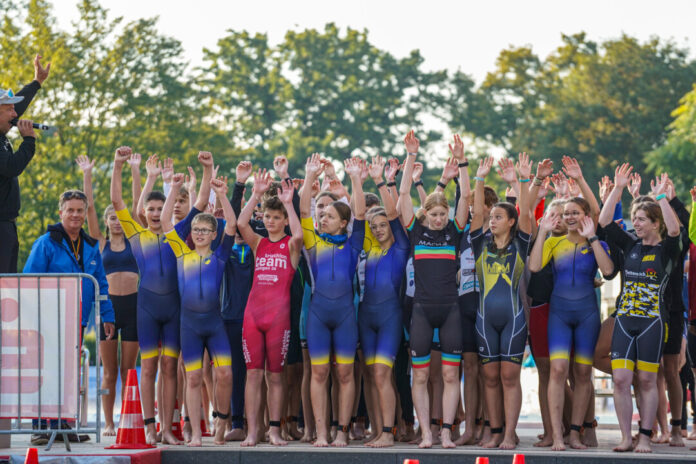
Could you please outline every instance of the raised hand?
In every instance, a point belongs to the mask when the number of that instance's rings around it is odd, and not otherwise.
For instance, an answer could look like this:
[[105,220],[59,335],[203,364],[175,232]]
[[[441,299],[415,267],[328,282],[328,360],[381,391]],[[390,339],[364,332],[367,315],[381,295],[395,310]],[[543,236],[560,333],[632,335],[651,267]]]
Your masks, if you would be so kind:
[[603,176],[602,180],[599,183],[599,193],[600,199],[604,204],[614,187],[613,183],[608,176]]
[[616,187],[622,189],[626,187],[629,183],[630,175],[633,169],[633,167],[627,163],[623,163],[623,164],[616,167],[615,174],[614,183]]
[[293,178],[292,180],[294,188],[297,190],[298,190],[302,187],[304,183],[304,179],[298,178]]
[[86,155],[79,155],[76,160],[76,162],[78,166],[83,172],[88,173],[86,172],[91,172],[95,164],[95,160],[90,161],[89,157]]
[[164,183],[172,183],[172,177],[174,174],[174,164],[171,158],[164,159],[161,173],[162,177]]
[[271,178],[270,173],[268,173],[266,169],[259,169],[254,176],[254,180],[253,191],[256,194],[261,195],[270,189],[271,182]]
[[636,172],[631,174],[628,189],[629,192],[633,198],[637,198],[640,194],[640,189],[642,181],[640,174]]
[[183,185],[184,181],[184,174],[182,173],[175,173],[177,174],[172,174],[171,183],[172,188],[174,189],[178,189]]
[[292,203],[294,188],[293,182],[286,178],[281,184],[278,189],[278,197],[284,205],[291,205]]
[[582,171],[577,160],[568,156],[563,156],[562,160],[563,166],[563,170],[568,177],[572,179],[577,180],[582,177]]
[[660,175],[656,176],[654,182],[652,179],[650,183],[652,193],[656,196],[662,194],[666,194],[668,186],[669,178],[666,172]]
[[558,172],[552,176],[552,181],[556,191],[557,197],[561,199],[565,199],[569,197],[569,191],[568,180],[562,172]]
[[286,157],[282,155],[279,155],[274,158],[273,163],[273,168],[276,173],[282,181],[288,177],[288,167],[289,163]]
[[360,179],[363,184],[369,175],[369,169],[367,161],[363,159],[359,159],[360,175]]
[[248,161],[241,161],[236,168],[236,181],[244,185],[253,171],[252,163]]
[[204,151],[200,151],[198,155],[198,160],[203,167],[208,167],[212,168],[214,165],[213,156],[211,152]]
[[372,157],[372,162],[369,166],[368,171],[369,176],[377,183],[381,181],[386,162],[380,155]]
[[356,177],[359,178],[361,173],[360,161],[356,158],[349,158],[344,161],[344,167],[346,174],[352,178]]
[[407,153],[417,153],[419,148],[419,141],[416,137],[413,130],[409,131],[404,139],[404,143],[407,151]]
[[569,178],[568,181],[569,193],[571,197],[576,197],[580,196],[581,192],[581,190],[579,184],[573,178]]
[[454,147],[452,144],[448,144],[450,151],[452,155],[458,162],[458,163],[462,163],[467,161],[465,156],[464,145],[459,135],[455,133],[454,138]]
[[316,181],[312,182],[311,189],[311,195],[312,197],[316,197],[319,193],[321,188],[321,185],[319,181],[318,180],[314,180]]
[[559,225],[561,218],[554,210],[550,209],[547,212],[540,221],[539,225],[539,229],[545,233],[551,231]]
[[499,174],[503,181],[507,182],[509,184],[513,184],[517,179],[514,166],[513,161],[507,158],[503,158],[498,161],[499,170]]
[[549,177],[553,174],[553,162],[549,159],[545,159],[537,164],[537,170],[536,177],[542,179]]
[[528,179],[531,177],[532,163],[529,157],[526,153],[527,152],[523,152],[518,154],[518,161],[516,164],[516,166],[521,179]]
[[211,187],[215,193],[217,197],[226,197],[228,189],[226,181],[222,179],[218,178],[213,178],[210,182]]
[[696,202],[696,186],[695,186],[691,188],[690,193],[692,198],[692,202]]
[[422,162],[416,162],[415,161],[412,175],[412,179],[414,183],[420,181],[423,171],[424,167]]
[[551,187],[550,182],[551,184],[551,179],[547,176],[539,187],[537,193],[537,200],[539,200],[546,197],[547,194],[551,191],[553,191],[553,187]]
[[448,182],[453,179],[458,175],[458,163],[456,158],[450,157],[446,162],[443,170],[442,177]]
[[494,159],[489,157],[483,159],[479,162],[479,166],[477,170],[476,177],[485,178],[489,173],[493,165]]
[[395,158],[391,158],[386,166],[385,175],[387,182],[394,182],[396,175],[399,170],[399,161]]
[[132,169],[139,169],[141,163],[142,157],[143,156],[139,153],[132,153],[130,157],[127,161],[129,165],[130,165]]
[[321,161],[324,171],[325,176],[329,179],[336,179],[337,177],[335,170],[335,168],[331,160],[323,158],[322,157]]
[[190,166],[188,166],[187,169],[189,174],[185,177],[184,187],[187,191],[191,192],[196,190],[196,186],[197,182],[196,175],[194,169]]
[[344,186],[341,182],[341,181],[336,178],[337,179],[331,179],[329,182],[329,191],[333,193],[339,197],[340,198],[346,196],[346,191]]
[[146,162],[146,170],[148,177],[155,177],[159,176],[162,170],[162,165],[159,161],[158,156],[155,154],[150,156]]
[[42,58],[42,56],[37,54],[35,57],[33,62],[35,71],[34,79],[38,81],[41,85],[48,77],[50,70],[51,65],[50,61],[45,67],[42,66],[40,61]]
[[668,176],[667,182],[666,193],[665,191],[668,200],[671,201],[676,195],[675,187],[674,186],[673,182]]
[[596,227],[591,217],[592,216],[585,216],[581,222],[581,227],[579,231],[580,235],[587,239],[596,235]]
[[132,151],[130,147],[124,146],[120,146],[122,147],[117,148],[115,152],[114,163],[122,166],[131,157]]
[[321,157],[318,153],[315,153],[308,157],[305,168],[307,177],[313,181],[315,179],[323,172],[325,168],[323,165]]

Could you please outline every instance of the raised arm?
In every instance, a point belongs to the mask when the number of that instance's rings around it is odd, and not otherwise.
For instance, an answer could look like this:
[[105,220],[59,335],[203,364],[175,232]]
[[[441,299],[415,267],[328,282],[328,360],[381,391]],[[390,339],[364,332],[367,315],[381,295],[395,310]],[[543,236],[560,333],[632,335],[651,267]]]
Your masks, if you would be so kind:
[[172,175],[171,184],[171,189],[170,193],[166,198],[161,215],[161,221],[162,229],[165,234],[174,229],[174,225],[172,220],[173,216],[173,208],[180,189],[184,181],[184,174],[178,173]]
[[628,186],[629,193],[630,193],[633,199],[639,198],[640,194],[640,188],[642,183],[642,179],[639,173],[635,172],[630,176],[630,182]]
[[211,179],[213,178],[213,169],[214,165],[213,156],[210,152],[201,151],[198,155],[198,160],[203,167],[203,174],[199,191],[194,207],[200,211],[205,211],[206,208],[209,202],[210,196]]
[[157,155],[156,154],[150,156],[146,162],[146,171],[147,175],[145,184],[142,191],[138,202],[137,211],[137,215],[133,217],[139,222],[141,214],[145,208],[145,200],[149,194],[153,191],[156,182],[162,170],[162,165]]
[[615,169],[614,187],[608,197],[601,210],[599,218],[599,225],[603,228],[607,227],[612,222],[616,205],[621,200],[621,196],[624,188],[628,185],[632,168],[628,163],[624,163]]
[[218,178],[219,179],[211,179],[210,184],[218,200],[223,211],[225,222],[225,234],[229,236],[233,236],[236,234],[237,226],[236,216],[227,197],[227,193],[228,189],[226,180]]
[[484,189],[485,185],[485,178],[489,173],[493,165],[493,158],[488,157],[481,160],[475,177],[475,185],[474,206],[473,215],[471,223],[471,230],[473,231],[482,228],[484,219],[483,216],[485,201],[484,197],[485,193]]
[[692,243],[696,244],[696,185],[690,191],[691,196],[692,200],[692,208],[689,223],[689,237]]
[[317,153],[313,153],[307,160],[305,168],[306,173],[302,191],[300,197],[300,218],[311,218],[311,208],[312,186],[324,169],[321,160],[321,156]]
[[349,158],[344,161],[344,167],[346,174],[350,176],[352,190],[353,212],[354,218],[358,220],[364,220],[366,208],[364,194],[362,186],[361,170],[361,161],[357,158]]
[[142,192],[142,188],[140,168],[142,157],[141,153],[132,153],[128,161],[131,170],[132,186],[132,198],[131,213],[132,217],[137,217],[138,214],[137,209]]
[[394,199],[389,192],[385,182],[382,176],[386,162],[381,156],[376,156],[372,158],[372,162],[369,166],[369,174],[374,182],[379,193],[388,218],[390,220],[396,219],[398,216]]
[[519,154],[519,159],[517,165],[517,169],[520,177],[519,184],[520,188],[519,209],[523,213],[519,215],[518,223],[518,229],[525,234],[531,234],[531,217],[529,213],[530,204],[529,189],[529,183],[531,176],[532,164],[527,154],[524,152]]
[[566,156],[564,156],[562,160],[564,166],[563,169],[566,174],[573,179],[580,189],[585,200],[587,200],[590,206],[591,216],[594,222],[596,221],[600,212],[600,206],[589,185],[586,181],[582,173],[581,167],[576,159]]
[[271,182],[271,175],[265,170],[259,169],[254,177],[254,183],[251,197],[242,210],[239,216],[237,227],[244,240],[251,248],[255,252],[261,237],[255,233],[249,223],[252,217],[257,204],[260,203],[263,194],[269,190]]
[[[386,165],[385,172],[385,179],[387,183],[387,188],[394,201],[398,201],[399,197],[399,193],[396,187],[396,176],[400,169],[400,165],[398,159],[394,158],[390,158]],[[422,170],[422,166],[421,162],[416,164],[421,164],[421,172]],[[415,164],[414,166],[414,173],[415,171]],[[425,193],[425,190],[422,191]]]
[[291,236],[289,244],[292,263],[295,268],[299,265],[300,255],[303,245],[303,232],[301,223],[293,207],[294,186],[291,179],[286,178],[281,184],[278,190],[278,197],[281,201],[286,209]]
[[123,201],[122,194],[122,172],[123,166],[130,157],[132,150],[128,147],[121,146],[115,151],[114,164],[111,181],[110,193],[112,204],[117,212],[126,208],[125,202]]
[[614,272],[614,263],[613,261],[599,240],[596,234],[596,227],[594,222],[591,217],[585,216],[582,221],[580,230],[579,231],[580,235],[587,239],[593,251],[594,256],[597,262],[598,266],[604,277],[611,276]]
[[460,227],[464,228],[468,219],[471,190],[468,169],[469,162],[465,155],[464,145],[459,134],[454,134],[454,145],[449,144],[449,149],[457,165],[458,171],[460,198],[455,211],[455,220]]
[[548,210],[547,212],[540,222],[537,237],[532,248],[527,264],[528,267],[531,272],[539,272],[543,267],[544,263],[543,252],[544,244],[548,234],[557,226],[561,219],[559,215],[554,210]]
[[91,161],[87,155],[80,155],[75,161],[82,171],[83,175],[83,184],[84,192],[87,198],[88,207],[87,210],[87,218],[88,232],[91,237],[101,242],[99,246],[103,246],[104,236],[101,230],[94,200],[92,181],[92,171],[96,160]]
[[[549,159],[545,159],[537,164],[537,172],[532,183],[529,193],[530,199],[535,201],[530,201],[530,213],[533,214],[539,201],[545,198],[548,187],[547,178],[553,173],[553,162]],[[540,192],[544,194],[540,196]]]
[[[413,170],[412,179],[417,191],[419,199],[419,205],[422,207],[424,204],[427,197],[427,193],[424,187],[423,182],[421,179],[424,167],[422,162],[415,162]],[[398,193],[395,188],[394,191],[393,199],[398,199]],[[392,189],[390,187],[390,195]]]
[[656,177],[655,182],[651,182],[652,191],[661,209],[665,225],[667,230],[667,234],[672,237],[677,237],[680,233],[680,222],[674,210],[669,203],[666,194],[668,188],[669,180],[667,173],[663,173],[662,175]]
[[419,147],[419,141],[412,130],[405,137],[404,142],[407,152],[407,157],[405,162],[404,169],[399,190],[399,206],[403,224],[410,225],[414,217],[413,206],[410,190],[412,181],[412,175]]

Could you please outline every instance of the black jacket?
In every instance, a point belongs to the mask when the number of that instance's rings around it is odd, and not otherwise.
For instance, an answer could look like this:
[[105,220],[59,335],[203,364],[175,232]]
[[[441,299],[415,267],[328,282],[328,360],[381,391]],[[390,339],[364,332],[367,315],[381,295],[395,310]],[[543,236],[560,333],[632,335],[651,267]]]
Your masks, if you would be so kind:
[[[20,208],[20,195],[18,177],[24,170],[35,154],[35,139],[31,137],[25,137],[18,150],[14,152],[11,144],[4,134],[0,134],[0,221],[14,220],[18,216]],[[19,118],[24,113],[41,86],[35,79],[16,94],[25,98],[14,106]]]

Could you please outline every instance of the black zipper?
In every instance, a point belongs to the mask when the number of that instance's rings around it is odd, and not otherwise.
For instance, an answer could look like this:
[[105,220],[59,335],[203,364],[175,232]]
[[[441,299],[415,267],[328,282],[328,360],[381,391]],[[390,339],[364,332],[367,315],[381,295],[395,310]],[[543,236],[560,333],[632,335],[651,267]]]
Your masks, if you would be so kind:
[[336,247],[335,243],[332,247],[332,280],[335,280],[335,251]]
[[575,246],[573,260],[572,280],[572,284],[574,287],[575,283],[575,264],[577,249],[577,243],[573,246]]
[[199,256],[199,295],[200,299],[203,299],[202,282],[202,258],[203,257]]
[[160,276],[163,276],[164,274],[163,268],[162,255],[160,238],[160,234],[156,234],[157,238],[159,255],[160,267]]

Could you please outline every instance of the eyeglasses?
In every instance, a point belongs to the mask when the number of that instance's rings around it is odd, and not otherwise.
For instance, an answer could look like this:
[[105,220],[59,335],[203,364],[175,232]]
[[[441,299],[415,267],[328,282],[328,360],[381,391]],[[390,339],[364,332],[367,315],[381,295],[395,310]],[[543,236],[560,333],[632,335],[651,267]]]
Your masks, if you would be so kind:
[[192,233],[202,235],[208,235],[213,232],[211,229],[203,228],[192,228]]
[[82,191],[76,190],[69,190],[62,193],[60,200],[63,202],[70,200],[77,199],[86,201],[87,199],[86,195]]
[[577,217],[582,214],[582,213],[578,211],[575,211],[571,212],[565,212],[561,215],[564,217]]

